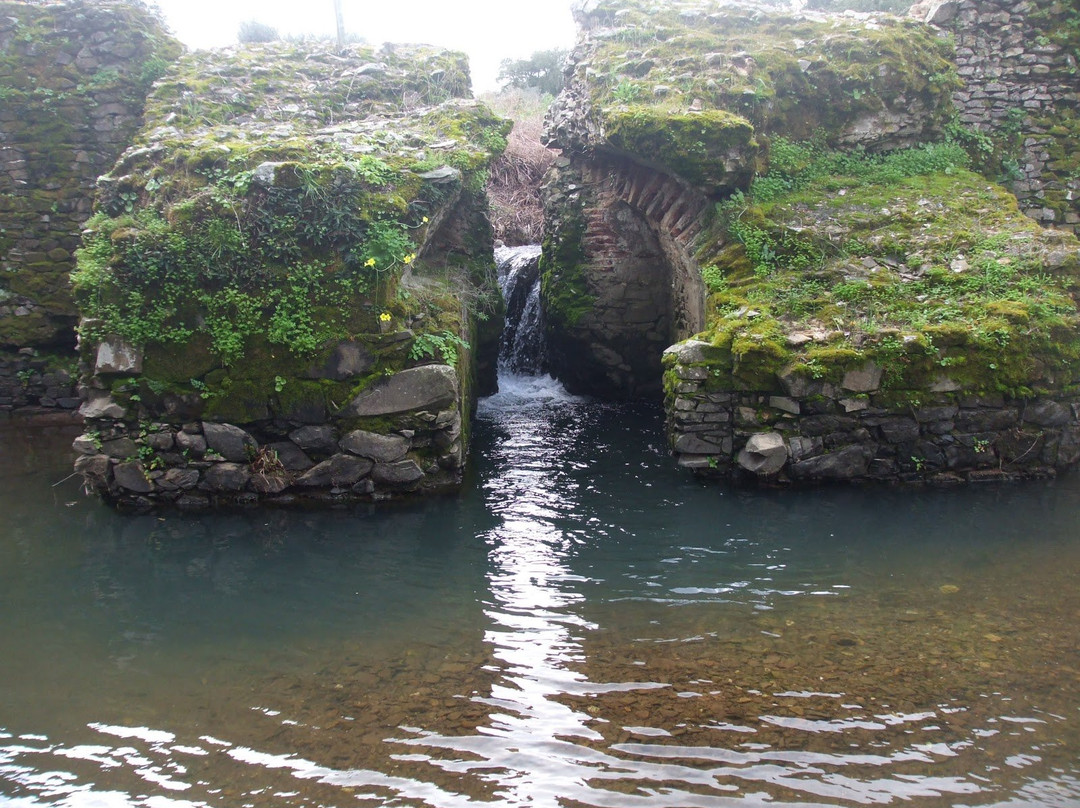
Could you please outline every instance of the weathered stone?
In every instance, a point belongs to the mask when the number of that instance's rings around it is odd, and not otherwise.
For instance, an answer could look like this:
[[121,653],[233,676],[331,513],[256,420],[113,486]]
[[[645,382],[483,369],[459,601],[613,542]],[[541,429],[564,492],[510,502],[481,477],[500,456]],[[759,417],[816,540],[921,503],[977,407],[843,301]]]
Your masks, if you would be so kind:
[[681,365],[689,365],[706,362],[711,355],[715,355],[716,351],[709,343],[703,341],[690,339],[670,347],[663,353],[673,356],[676,362]]
[[920,434],[919,424],[913,419],[905,417],[895,417],[882,420],[878,427],[884,439],[889,443],[896,444],[917,440]]
[[289,487],[289,479],[283,475],[277,474],[271,474],[260,472],[255,472],[251,474],[250,487],[258,493],[262,495],[275,495],[280,493]]
[[880,386],[883,373],[883,368],[872,362],[867,362],[861,368],[848,371],[844,376],[840,387],[846,390],[858,393],[868,393],[876,391]]
[[410,486],[421,480],[424,476],[423,470],[412,460],[404,460],[393,463],[380,463],[375,465],[371,473],[372,478],[378,485],[399,486]]
[[822,381],[814,379],[793,367],[788,367],[778,372],[777,377],[787,396],[793,399],[803,399],[813,396],[822,394],[824,385]]
[[962,432],[969,433],[991,432],[1010,428],[1017,425],[1019,418],[1019,412],[1013,408],[1004,409],[970,410],[961,410],[956,419],[957,428]]
[[75,471],[83,476],[87,483],[91,486],[98,489],[104,489],[107,485],[112,476],[112,465],[109,458],[102,454],[87,455],[77,457],[74,465]]
[[154,484],[148,479],[141,463],[137,461],[116,464],[113,470],[114,482],[120,487],[130,492],[142,494],[151,493],[154,489]]
[[167,470],[162,477],[157,480],[157,485],[165,491],[189,490],[195,488],[198,484],[200,477],[199,471],[191,468],[173,468]]
[[420,178],[425,180],[434,184],[445,184],[460,181],[462,174],[460,170],[450,166],[445,165],[437,169],[417,174]]
[[268,445],[265,448],[275,454],[285,470],[295,472],[309,469],[316,464],[297,445],[291,441],[276,442]]
[[962,389],[962,386],[954,380],[944,375],[938,375],[933,383],[929,386],[929,391],[935,393],[939,393],[956,392]]
[[175,441],[172,433],[166,431],[149,434],[144,438],[146,445],[157,451],[169,451],[174,447]]
[[237,492],[245,489],[251,476],[249,468],[245,465],[233,462],[220,462],[212,465],[205,473],[199,486],[203,490],[214,492]]
[[737,460],[741,467],[759,476],[770,476],[780,471],[788,460],[788,450],[782,435],[776,432],[752,434],[744,449],[739,454]]
[[125,416],[126,410],[114,401],[106,391],[90,390],[87,399],[79,409],[79,414],[88,420],[105,419],[120,419]]
[[209,450],[216,452],[229,461],[235,463],[242,463],[248,461],[254,453],[258,445],[254,438],[244,430],[231,424],[204,422],[201,427]]
[[134,441],[126,437],[122,437],[102,442],[101,448],[102,452],[112,458],[124,459],[133,457],[138,454],[138,448]]
[[868,410],[870,406],[870,402],[864,398],[845,398],[838,401],[846,413],[854,413]]
[[453,368],[447,365],[427,365],[402,371],[377,383],[356,397],[340,414],[344,417],[365,417],[400,414],[422,409],[442,409],[455,401],[458,394],[457,375]]
[[363,477],[370,473],[374,465],[370,460],[345,454],[337,454],[316,465],[297,478],[296,485],[309,488],[344,487],[353,485]]
[[1045,427],[1060,427],[1070,422],[1073,418],[1072,410],[1055,401],[1045,399],[1030,403],[1023,409],[1023,418],[1025,422]]
[[796,479],[811,480],[848,480],[860,478],[866,474],[868,465],[874,454],[873,449],[862,445],[852,445],[834,452],[817,456],[794,463],[790,467],[790,475]]
[[318,455],[334,454],[337,450],[337,442],[336,431],[331,425],[323,425],[310,425],[299,428],[289,433],[289,438],[300,450]]
[[777,409],[790,414],[797,415],[801,414],[801,406],[799,402],[792,398],[784,396],[769,396],[769,406],[774,409]]
[[73,441],[72,449],[82,455],[93,455],[98,454],[99,448],[96,441],[85,435],[81,435]]
[[404,458],[409,448],[409,440],[400,435],[385,435],[359,430],[346,434],[339,442],[340,448],[346,452],[370,459],[379,463],[391,463]]
[[732,441],[730,437],[724,438],[717,437],[711,434],[704,435],[696,433],[685,433],[677,435],[673,449],[677,452],[684,454],[698,454],[705,455],[730,454]]
[[916,420],[920,423],[926,423],[936,421],[947,421],[953,419],[959,413],[959,408],[954,405],[945,405],[943,406],[929,406],[920,408],[915,412]]
[[178,433],[175,438],[175,442],[177,447],[181,452],[185,452],[196,457],[202,457],[205,453],[207,449],[207,444],[206,440],[202,434],[192,434],[185,430]]
[[128,342],[118,337],[111,337],[99,343],[94,371],[98,375],[137,375],[142,373],[143,363],[142,352]]
[[356,342],[342,342],[336,347],[322,367],[310,369],[307,374],[310,378],[330,379],[339,381],[363,375],[371,371],[375,363],[373,355],[362,345]]

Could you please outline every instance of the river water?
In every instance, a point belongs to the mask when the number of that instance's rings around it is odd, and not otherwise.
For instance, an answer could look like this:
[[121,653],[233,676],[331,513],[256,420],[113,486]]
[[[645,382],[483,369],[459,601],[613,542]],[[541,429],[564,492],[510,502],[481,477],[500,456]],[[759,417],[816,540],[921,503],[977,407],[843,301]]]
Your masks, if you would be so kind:
[[676,472],[664,451],[660,411],[573,399],[546,378],[510,377],[500,394],[481,403],[473,438],[473,475],[461,495],[412,505],[327,512],[248,511],[228,514],[121,516],[83,496],[69,474],[71,430],[4,427],[0,442],[0,806],[202,806],[600,806],[657,808],[766,805],[1079,806],[1080,787],[1080,479],[948,491],[841,488],[782,492],[705,486]]

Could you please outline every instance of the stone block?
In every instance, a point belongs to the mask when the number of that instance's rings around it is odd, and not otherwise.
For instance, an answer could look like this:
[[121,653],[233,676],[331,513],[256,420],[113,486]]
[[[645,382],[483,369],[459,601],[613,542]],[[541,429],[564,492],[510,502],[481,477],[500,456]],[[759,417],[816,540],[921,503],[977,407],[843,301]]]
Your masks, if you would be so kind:
[[737,462],[743,468],[759,476],[770,476],[779,472],[788,461],[788,449],[782,435],[776,432],[769,432],[752,435],[743,450],[738,455]]
[[402,459],[408,451],[410,444],[409,440],[400,435],[384,435],[361,430],[356,430],[347,434],[339,441],[339,445],[342,450],[358,456],[365,457],[378,463],[392,463]]
[[231,424],[221,423],[204,422],[201,427],[209,450],[216,452],[229,461],[235,463],[243,463],[250,460],[258,445],[254,438],[244,430]]
[[366,417],[401,414],[423,409],[435,410],[444,408],[456,401],[458,394],[458,381],[456,371],[448,365],[427,365],[402,371],[377,383],[353,399],[340,413],[340,417]]

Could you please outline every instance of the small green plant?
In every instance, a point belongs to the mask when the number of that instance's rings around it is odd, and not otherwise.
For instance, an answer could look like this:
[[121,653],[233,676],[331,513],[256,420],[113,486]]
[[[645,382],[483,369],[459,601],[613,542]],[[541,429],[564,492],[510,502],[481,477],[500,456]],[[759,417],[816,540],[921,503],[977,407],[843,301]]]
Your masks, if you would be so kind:
[[925,459],[914,455],[910,457],[916,471],[921,472],[925,469],[926,464]]
[[276,375],[274,379],[274,386],[275,392],[280,393],[285,389],[288,380],[286,378],[279,375]]
[[631,104],[638,100],[643,91],[641,85],[626,81],[621,81],[612,91],[612,95],[616,101],[626,104]]
[[28,369],[24,369],[16,372],[16,377],[19,381],[24,389],[28,388],[35,374],[34,370]]
[[417,335],[410,350],[410,359],[419,360],[427,358],[440,358],[448,364],[455,365],[459,357],[459,350],[467,350],[470,346],[457,335],[447,329],[439,333],[430,333]]

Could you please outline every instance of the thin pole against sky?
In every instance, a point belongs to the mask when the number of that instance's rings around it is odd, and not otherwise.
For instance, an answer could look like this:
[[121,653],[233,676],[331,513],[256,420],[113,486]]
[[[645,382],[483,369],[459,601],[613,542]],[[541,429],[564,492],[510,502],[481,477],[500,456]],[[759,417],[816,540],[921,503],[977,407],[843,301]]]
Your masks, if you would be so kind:
[[342,0],[334,0],[334,7],[336,22],[337,42],[339,50],[344,49],[345,41],[345,32],[342,8]]

